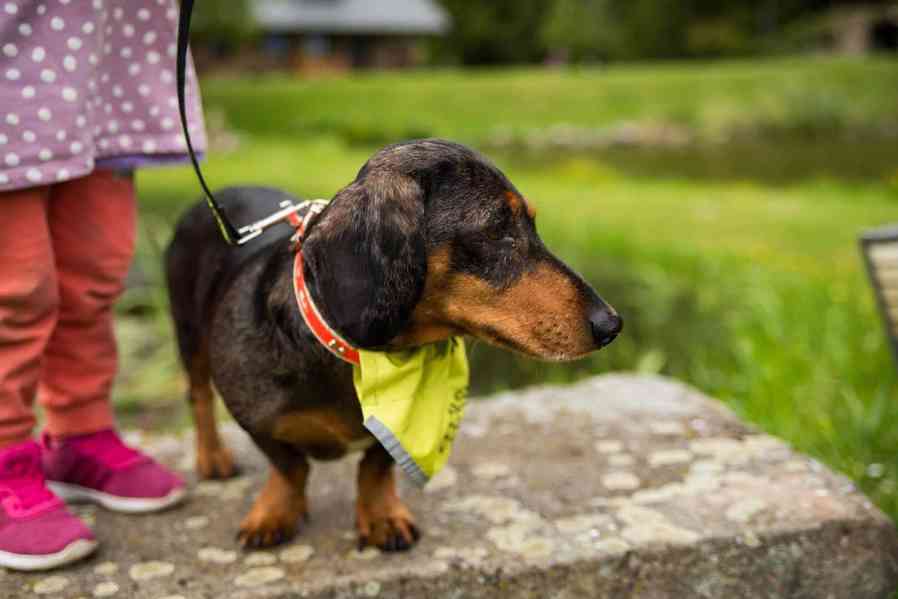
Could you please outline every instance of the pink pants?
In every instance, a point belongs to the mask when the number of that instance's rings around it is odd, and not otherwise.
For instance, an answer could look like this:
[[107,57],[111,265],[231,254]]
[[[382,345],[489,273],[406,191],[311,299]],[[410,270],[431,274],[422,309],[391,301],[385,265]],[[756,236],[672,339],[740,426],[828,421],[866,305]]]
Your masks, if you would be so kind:
[[51,435],[61,436],[94,432],[114,425],[109,398],[111,386],[117,369],[117,354],[112,325],[112,306],[123,290],[123,283],[133,255],[136,209],[132,177],[98,170],[89,176],[53,185],[0,193],[0,448],[30,438],[35,424],[33,405],[36,396],[45,411],[46,427]]

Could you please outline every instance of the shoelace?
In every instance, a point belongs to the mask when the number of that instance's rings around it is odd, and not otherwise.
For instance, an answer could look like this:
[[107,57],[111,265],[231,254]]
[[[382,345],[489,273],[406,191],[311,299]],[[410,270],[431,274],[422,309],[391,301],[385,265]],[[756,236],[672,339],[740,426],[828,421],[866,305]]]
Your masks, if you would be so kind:
[[23,452],[19,455],[13,456],[0,463],[0,497],[4,505],[20,510],[27,510],[42,503],[57,499],[46,487],[39,456],[36,452]]

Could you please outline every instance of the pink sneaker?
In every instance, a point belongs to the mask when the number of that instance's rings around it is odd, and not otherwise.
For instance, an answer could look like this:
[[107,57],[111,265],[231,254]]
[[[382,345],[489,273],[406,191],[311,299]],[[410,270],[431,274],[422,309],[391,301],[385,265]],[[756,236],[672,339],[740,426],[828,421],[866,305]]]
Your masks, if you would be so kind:
[[94,433],[57,439],[53,439],[46,433],[42,436],[44,469],[50,489],[66,501],[85,501],[99,504],[112,511],[135,513],[154,512],[171,506],[182,500],[185,495],[185,485],[182,479],[147,456],[125,445],[114,431],[110,429]]
[[76,517],[68,511],[62,501],[47,489],[41,466],[41,449],[37,442],[30,440],[0,450],[0,566],[18,570],[44,570],[74,562],[92,553],[97,548],[97,543],[91,531]]

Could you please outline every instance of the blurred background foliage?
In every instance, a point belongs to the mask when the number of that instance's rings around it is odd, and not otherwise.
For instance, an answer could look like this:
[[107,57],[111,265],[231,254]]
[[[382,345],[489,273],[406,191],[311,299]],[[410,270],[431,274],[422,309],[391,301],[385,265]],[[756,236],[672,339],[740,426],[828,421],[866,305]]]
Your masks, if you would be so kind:
[[[439,0],[453,18],[454,28],[447,37],[436,42],[438,60],[470,65],[534,62],[560,57],[577,62],[670,58],[745,56],[802,49],[795,28],[810,24],[823,13],[843,7],[857,7],[859,2],[831,0],[684,0],[677,2],[649,0],[497,0],[490,2],[469,2],[465,0]],[[890,2],[873,0],[862,6],[888,6]],[[810,49],[815,39],[805,35],[805,49]]]
[[[757,0],[684,0],[677,2],[654,0],[493,0],[489,2],[472,2],[468,0],[436,0],[451,17],[452,26],[445,36],[433,39],[430,45],[430,62],[434,64],[475,66],[520,64],[562,60],[577,63],[622,60],[673,58],[711,58],[776,54],[815,50],[832,35],[833,20],[857,11],[876,11],[894,6],[894,0]],[[193,24],[193,39],[222,53],[236,52],[262,33],[252,17],[251,0],[205,0],[198,3]]]
[[252,16],[249,0],[198,0],[199,8],[194,10],[191,22],[191,42],[195,45],[201,45],[211,48],[214,52],[227,54],[239,51],[246,44],[256,39],[259,33],[258,27]]

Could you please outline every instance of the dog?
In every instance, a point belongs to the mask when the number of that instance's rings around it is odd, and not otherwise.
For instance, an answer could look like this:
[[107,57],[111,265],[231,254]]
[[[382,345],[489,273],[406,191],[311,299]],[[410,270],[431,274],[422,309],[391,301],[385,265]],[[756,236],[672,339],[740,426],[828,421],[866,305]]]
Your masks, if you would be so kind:
[[[433,139],[401,143],[380,149],[308,225],[301,247],[307,289],[327,323],[357,348],[393,351],[465,335],[538,359],[560,361],[577,359],[611,343],[622,329],[622,318],[579,276],[548,251],[536,233],[534,209],[498,168],[477,152],[456,143]],[[352,367],[319,342],[300,315],[293,289],[294,229],[285,223],[247,246],[229,247],[221,238],[212,215],[201,202],[181,217],[165,256],[167,281],[180,355],[189,379],[189,397],[196,429],[196,467],[201,478],[227,478],[235,473],[234,460],[217,433],[213,400],[213,384],[233,416],[271,463],[268,479],[239,528],[238,541],[246,548],[273,546],[291,538],[307,513],[305,490],[311,460],[333,460],[355,450],[365,451],[358,467],[356,517],[360,548],[370,544],[388,552],[410,549],[420,534],[412,514],[397,495],[393,459],[363,426],[361,409],[353,384]],[[276,211],[283,201],[299,201],[282,191],[259,187],[233,187],[215,194],[233,220],[251,222]]]

